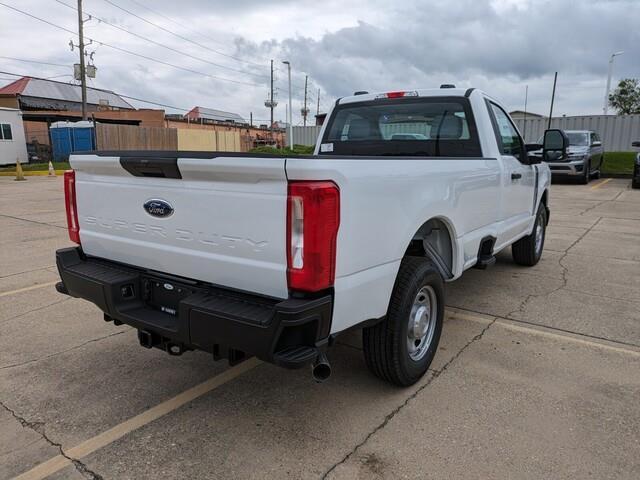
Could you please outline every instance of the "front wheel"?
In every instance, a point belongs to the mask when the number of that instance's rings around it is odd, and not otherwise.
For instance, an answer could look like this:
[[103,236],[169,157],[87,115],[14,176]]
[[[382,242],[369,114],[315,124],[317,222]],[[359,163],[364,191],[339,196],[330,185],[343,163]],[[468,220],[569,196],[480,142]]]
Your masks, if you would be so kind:
[[586,161],[583,167],[583,173],[579,180],[581,184],[585,185],[589,183],[591,174],[590,169],[591,171],[591,165],[589,160],[587,163]]
[[515,262],[520,265],[527,266],[533,266],[537,264],[542,255],[546,233],[546,210],[543,204],[540,204],[536,217],[535,223],[531,234],[519,240],[512,245],[512,255]]
[[422,257],[405,257],[402,261],[393,291],[387,316],[382,322],[363,330],[363,347],[366,364],[373,374],[391,383],[401,386],[409,386],[418,381],[426,372],[436,353],[442,328],[444,315],[444,295],[443,280],[440,274],[430,261]]

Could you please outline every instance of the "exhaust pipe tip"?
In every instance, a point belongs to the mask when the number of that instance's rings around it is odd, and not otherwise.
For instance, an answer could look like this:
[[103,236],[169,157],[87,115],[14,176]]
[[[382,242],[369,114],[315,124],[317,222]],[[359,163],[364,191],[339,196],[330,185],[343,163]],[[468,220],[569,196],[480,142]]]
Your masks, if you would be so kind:
[[321,383],[327,380],[330,376],[332,371],[331,366],[326,356],[323,352],[319,352],[317,357],[312,366],[312,375],[314,379],[317,383]]

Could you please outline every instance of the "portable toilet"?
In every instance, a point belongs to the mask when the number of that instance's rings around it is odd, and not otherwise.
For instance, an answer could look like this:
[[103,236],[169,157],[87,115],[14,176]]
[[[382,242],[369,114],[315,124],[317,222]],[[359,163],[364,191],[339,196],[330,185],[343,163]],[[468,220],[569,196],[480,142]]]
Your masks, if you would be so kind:
[[62,121],[51,124],[50,130],[53,156],[54,161],[64,161],[68,160],[69,154],[76,151],[82,151],[95,150],[95,141],[94,126],[92,122],[88,121],[71,122],[67,121]]
[[66,161],[73,150],[73,141],[71,131],[71,122],[62,121],[51,124],[50,129],[52,152],[54,161]]
[[79,151],[86,151],[95,150],[95,141],[94,126],[92,122],[88,121],[74,122],[71,133],[74,152]]

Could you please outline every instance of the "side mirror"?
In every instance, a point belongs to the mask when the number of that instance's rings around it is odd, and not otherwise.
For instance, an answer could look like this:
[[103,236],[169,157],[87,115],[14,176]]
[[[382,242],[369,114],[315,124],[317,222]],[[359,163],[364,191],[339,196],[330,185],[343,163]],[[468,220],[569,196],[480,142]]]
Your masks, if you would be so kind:
[[565,132],[559,129],[550,129],[545,131],[543,142],[543,159],[546,161],[556,161],[565,158],[569,144],[569,139]]
[[600,141],[594,141],[592,144],[593,147],[598,147],[602,146],[602,142]]

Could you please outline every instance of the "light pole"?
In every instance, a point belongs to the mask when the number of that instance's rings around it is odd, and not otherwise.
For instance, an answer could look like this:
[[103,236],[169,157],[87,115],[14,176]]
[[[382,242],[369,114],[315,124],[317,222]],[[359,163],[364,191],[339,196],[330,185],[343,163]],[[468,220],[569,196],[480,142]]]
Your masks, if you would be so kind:
[[608,71],[608,75],[605,94],[603,112],[604,116],[608,114],[609,98],[610,87],[613,70],[613,63],[616,56],[622,55],[625,51],[614,52],[610,57]]
[[291,65],[289,61],[283,61],[282,63],[287,65],[288,71],[288,94],[289,98],[288,105],[288,111],[289,135],[290,149],[293,150],[292,122],[292,96],[291,73]]

